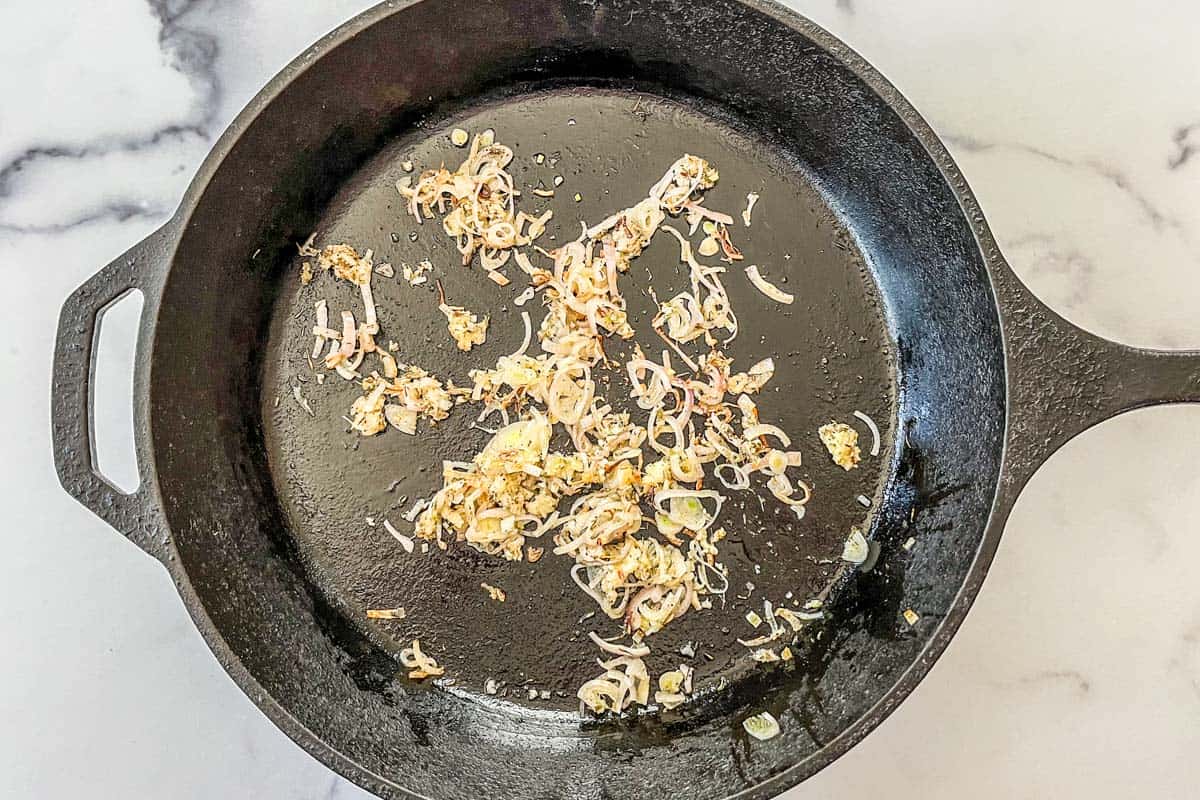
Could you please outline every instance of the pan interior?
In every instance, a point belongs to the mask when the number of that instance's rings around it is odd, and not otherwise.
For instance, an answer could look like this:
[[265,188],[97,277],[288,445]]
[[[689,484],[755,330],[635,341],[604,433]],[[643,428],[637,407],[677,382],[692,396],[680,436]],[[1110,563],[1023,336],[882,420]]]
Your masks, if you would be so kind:
[[[709,610],[691,611],[648,639],[652,676],[685,662],[695,668],[699,696],[741,685],[787,681],[792,668],[757,665],[737,639],[761,635],[745,621],[748,610],[763,614],[763,600],[795,609],[826,592],[844,573],[841,549],[851,527],[871,523],[859,496],[878,504],[887,482],[896,396],[891,345],[865,259],[799,159],[784,145],[748,131],[713,106],[660,92],[575,85],[491,96],[422,122],[394,139],[343,184],[314,228],[317,244],[349,243],[394,266],[397,277],[372,280],[384,341],[397,341],[401,359],[467,386],[469,369],[488,367],[522,343],[524,310],[536,326],[543,316],[537,299],[519,309],[513,300],[527,284],[513,263],[505,271],[514,283],[502,288],[489,281],[477,263],[467,268],[436,220],[419,225],[407,214],[395,183],[428,167],[456,167],[467,152],[450,143],[450,129],[490,130],[516,153],[509,169],[522,193],[518,209],[555,212],[541,245],[549,249],[578,237],[581,219],[591,224],[638,201],[678,156],[688,152],[709,159],[722,175],[705,204],[736,217],[730,232],[746,259],[729,266],[724,279],[741,327],[727,351],[738,370],[771,355],[777,372],[758,400],[762,417],[786,430],[805,459],[799,475],[814,488],[805,519],[797,519],[756,481],[754,492],[730,492],[719,523],[729,532],[719,558],[729,569],[730,591]],[[621,632],[569,579],[570,558],[549,553],[537,563],[503,561],[460,545],[409,554],[381,525],[385,519],[407,534],[403,512],[439,487],[442,459],[469,459],[490,437],[471,425],[479,407],[466,405],[435,426],[422,420],[418,435],[357,436],[343,418],[360,389],[330,373],[319,386],[308,359],[316,300],[328,300],[331,318],[362,306],[355,288],[324,274],[302,287],[299,255],[279,279],[263,366],[261,402],[267,458],[286,531],[309,583],[321,596],[330,629],[352,630],[392,657],[414,638],[447,669],[441,688],[484,702],[566,712],[575,710],[577,686],[599,672],[589,630],[607,637]],[[649,327],[650,288],[663,300],[687,286],[676,240],[661,232],[620,280],[640,346],[654,356],[665,348]],[[465,354],[455,348],[438,308],[433,278],[441,279],[450,303],[490,316],[487,343]],[[831,419],[853,423],[859,428],[865,460],[849,473],[831,463],[815,431]],[[599,393],[641,422],[623,370],[600,370]],[[797,298],[791,306],[776,303],[755,290],[742,271],[756,263],[768,278]],[[884,438],[880,458],[869,457],[870,434],[851,414],[859,409],[879,422]],[[413,288],[400,271],[427,258],[433,265],[430,283]],[[364,610],[401,606],[408,612],[402,621],[368,621]],[[610,338],[605,349],[619,361],[630,352],[632,343]],[[739,219],[751,191],[761,195],[748,228]],[[497,603],[480,587],[485,582],[504,589],[507,598]],[[292,398],[296,386],[311,406],[312,417]],[[553,198],[539,198],[529,190],[539,186],[555,189]],[[494,697],[483,694],[489,680],[500,687]],[[686,232],[685,220],[667,221]]]

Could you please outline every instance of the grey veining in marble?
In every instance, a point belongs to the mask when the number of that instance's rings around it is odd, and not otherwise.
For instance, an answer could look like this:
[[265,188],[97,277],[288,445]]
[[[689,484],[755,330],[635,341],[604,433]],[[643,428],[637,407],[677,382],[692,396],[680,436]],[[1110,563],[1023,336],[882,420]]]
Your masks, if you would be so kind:
[[[0,3],[0,98],[0,256],[9,334],[1,345],[0,484],[7,547],[0,563],[0,637],[8,644],[0,693],[0,792],[2,797],[357,798],[365,794],[316,763],[272,727],[217,666],[191,625],[164,570],[59,491],[51,463],[47,421],[51,332],[62,298],[84,278],[167,219],[215,138],[259,87],[309,43],[368,5],[365,0],[300,3],[277,0],[119,0],[103,3]],[[1105,424],[1069,444],[1036,475],[1017,506],[983,593],[946,655],[911,698],[865,742],[788,798],[939,799],[1195,797],[1200,778],[1200,515],[1200,407],[1174,407],[1134,413]],[[846,40],[892,79],[942,134],[981,201],[1006,256],[1030,287],[1069,319],[1104,335],[1149,347],[1200,347],[1200,8],[1180,3],[907,0],[794,0],[793,5]],[[128,342],[101,369],[128,361]]]

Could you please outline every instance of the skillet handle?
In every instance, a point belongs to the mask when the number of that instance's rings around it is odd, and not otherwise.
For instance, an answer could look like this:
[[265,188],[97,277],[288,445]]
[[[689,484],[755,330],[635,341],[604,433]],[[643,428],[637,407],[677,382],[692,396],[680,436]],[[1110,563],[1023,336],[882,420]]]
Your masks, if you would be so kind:
[[1010,273],[997,281],[1008,353],[1010,407],[1006,485],[1012,497],[1052,453],[1076,435],[1101,422],[1126,411],[1163,403],[1200,402],[1200,351],[1169,351],[1134,348],[1099,337],[1079,328],[1049,309]]
[[[175,243],[174,224],[168,223],[88,279],[67,298],[60,313],[52,373],[51,400],[52,437],[56,469],[63,488],[83,505],[125,535],[147,553],[162,561],[166,559],[170,545],[151,476],[146,409],[148,401],[148,349],[158,308],[162,282]],[[142,291],[144,299],[138,337],[133,397],[134,411],[135,450],[140,484],[133,493],[125,493],[108,482],[96,469],[93,395],[96,335],[103,312],[135,289]]]

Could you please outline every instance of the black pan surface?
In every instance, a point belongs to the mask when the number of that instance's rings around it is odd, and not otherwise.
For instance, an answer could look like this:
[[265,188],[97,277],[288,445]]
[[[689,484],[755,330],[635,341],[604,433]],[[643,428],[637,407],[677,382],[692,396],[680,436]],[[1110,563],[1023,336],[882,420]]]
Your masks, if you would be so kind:
[[[722,173],[705,204],[739,217],[749,191],[761,194],[749,229],[739,221],[731,233],[747,257],[724,277],[742,327],[727,352],[742,369],[768,355],[776,359],[776,375],[759,400],[763,418],[781,426],[805,456],[801,476],[813,486],[814,497],[800,522],[756,481],[757,492],[733,492],[720,521],[729,534],[721,549],[732,589],[712,610],[692,611],[649,639],[652,676],[685,662],[696,669],[697,695],[709,696],[774,669],[754,663],[737,639],[760,635],[744,619],[749,610],[763,611],[763,599],[798,610],[809,598],[824,598],[846,566],[839,556],[851,526],[869,527],[869,513],[855,497],[878,498],[887,478],[895,397],[892,358],[880,305],[860,252],[794,152],[768,136],[747,130],[712,103],[629,89],[561,85],[481,97],[452,112],[421,120],[346,179],[313,229],[319,245],[346,241],[395,266],[397,276],[372,281],[385,340],[397,340],[401,358],[464,386],[471,368],[487,367],[520,345],[524,328],[513,299],[526,285],[514,264],[510,287],[496,287],[478,266],[464,267],[437,221],[416,224],[393,185],[408,174],[401,164],[456,166],[466,151],[449,143],[450,129],[492,130],[517,153],[510,170],[523,193],[518,207],[535,214],[549,207],[555,215],[542,245],[549,248],[577,237],[580,219],[593,223],[638,201],[671,163],[686,151],[709,159]],[[577,686],[598,673],[597,650],[586,634],[618,635],[621,625],[604,617],[568,577],[572,559],[549,554],[538,563],[508,562],[456,544],[449,551],[407,554],[382,526],[383,518],[408,531],[400,513],[440,487],[440,461],[468,459],[486,443],[489,434],[470,425],[477,411],[463,406],[447,420],[410,437],[394,432],[362,439],[342,418],[360,390],[331,373],[320,386],[308,361],[314,300],[326,298],[332,311],[360,308],[357,290],[326,275],[302,287],[298,257],[282,275],[263,362],[262,405],[268,462],[287,525],[309,578],[346,622],[393,655],[415,638],[448,670],[438,685],[481,698],[485,682],[496,681],[500,700],[575,714]],[[687,287],[675,240],[662,232],[621,280],[642,349],[656,354],[665,347],[648,326],[654,307],[648,288],[664,299]],[[440,279],[451,302],[492,317],[487,343],[465,355],[455,348],[438,308],[433,278]],[[833,464],[816,435],[817,426],[836,419],[858,426],[865,457],[861,468],[848,472]],[[798,298],[792,306],[779,305],[754,289],[740,268],[752,263]],[[628,380],[620,367],[603,376],[601,393],[643,421],[645,414],[628,401]],[[882,422],[885,436],[880,458],[865,456],[872,437],[851,413],[858,408]],[[412,288],[399,271],[426,258],[435,265],[428,284]],[[368,621],[365,608],[406,608],[403,621]],[[614,338],[605,350],[622,362],[633,344]],[[486,581],[507,591],[506,602],[494,602],[479,585]],[[529,193],[530,188],[555,186],[555,176],[564,178],[551,200]],[[297,384],[317,414],[312,418],[291,397]],[[537,327],[542,315],[536,300],[525,307]],[[529,689],[552,692],[529,701]],[[679,654],[691,642],[694,657]]]

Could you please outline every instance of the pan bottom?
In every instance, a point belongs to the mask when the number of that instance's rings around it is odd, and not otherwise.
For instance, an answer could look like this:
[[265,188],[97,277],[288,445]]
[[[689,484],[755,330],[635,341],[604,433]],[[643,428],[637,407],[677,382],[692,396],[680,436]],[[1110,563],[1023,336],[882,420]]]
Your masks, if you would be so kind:
[[[890,464],[865,454],[860,468],[847,472],[832,463],[815,433],[831,419],[854,424],[857,409],[880,423],[883,454],[890,453],[896,397],[892,349],[873,282],[853,237],[785,143],[750,133],[718,105],[641,88],[559,86],[482,99],[400,133],[344,184],[314,230],[317,245],[347,242],[394,266],[398,276],[372,281],[384,341],[396,341],[403,360],[468,386],[467,373],[517,349],[525,331],[513,299],[524,287],[519,270],[508,268],[513,285],[497,288],[477,266],[466,267],[436,220],[419,225],[407,214],[395,182],[442,164],[453,169],[466,155],[448,136],[457,127],[476,133],[489,128],[516,153],[509,170],[522,192],[517,207],[532,214],[551,209],[555,214],[540,244],[548,249],[578,237],[580,219],[592,224],[638,201],[678,156],[688,152],[710,160],[722,176],[704,204],[738,220],[730,232],[747,259],[730,266],[724,280],[742,327],[726,351],[740,370],[769,355],[775,359],[776,375],[757,399],[762,417],[787,431],[805,461],[798,474],[814,489],[807,515],[800,521],[757,484],[757,493],[732,493],[718,522],[728,531],[719,559],[729,569],[730,591],[709,610],[689,612],[647,640],[652,676],[685,662],[694,668],[698,695],[722,689],[778,667],[754,663],[737,639],[760,635],[745,620],[750,610],[763,614],[763,600],[795,609],[826,592],[846,568],[839,555],[851,526],[867,526],[869,513],[859,498],[878,503]],[[442,459],[469,459],[489,437],[470,425],[476,413],[466,406],[412,438],[393,431],[362,439],[342,419],[360,390],[331,374],[319,385],[307,359],[315,301],[327,299],[331,314],[361,307],[356,290],[322,275],[303,287],[299,260],[280,280],[264,363],[262,410],[269,463],[284,518],[306,573],[339,627],[348,625],[393,657],[414,638],[447,670],[439,685],[458,693],[550,711],[574,709],[577,686],[599,673],[589,630],[608,638],[620,632],[569,579],[570,559],[549,553],[536,564],[502,561],[460,545],[409,554],[381,525],[384,519],[406,532],[401,513],[439,488]],[[637,341],[648,354],[664,348],[647,323],[655,308],[647,289],[667,298],[687,285],[675,240],[659,235],[621,279]],[[491,317],[487,343],[464,355],[449,340],[431,283],[413,288],[401,278],[401,267],[428,259],[452,303]],[[751,263],[797,299],[781,306],[755,290],[740,269]],[[633,408],[624,372],[614,370],[597,389],[618,408]],[[365,609],[401,607],[408,613],[404,620],[369,621]],[[749,228],[738,219],[751,191],[760,194]],[[609,356],[627,356],[633,343],[612,342]],[[506,600],[496,603],[479,584],[502,587]],[[312,417],[291,398],[297,385],[314,412]],[[537,186],[555,190],[552,198],[531,193]],[[537,325],[540,309],[526,305]]]

